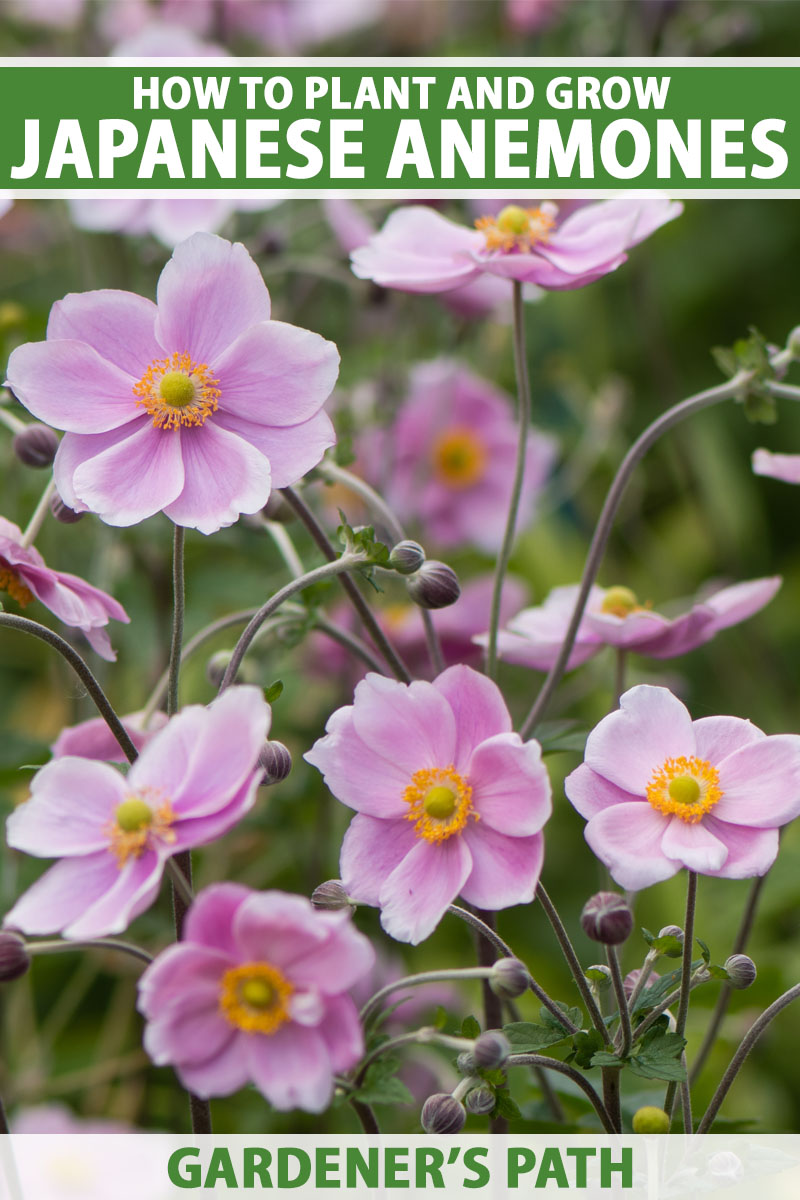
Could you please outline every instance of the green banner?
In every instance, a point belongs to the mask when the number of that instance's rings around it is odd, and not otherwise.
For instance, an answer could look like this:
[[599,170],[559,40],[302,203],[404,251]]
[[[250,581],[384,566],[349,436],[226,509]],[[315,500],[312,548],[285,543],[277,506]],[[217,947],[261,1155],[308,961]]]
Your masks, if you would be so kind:
[[74,191],[207,191],[418,195],[479,192],[538,195],[626,190],[668,192],[675,195],[744,194],[800,195],[800,136],[795,116],[800,68],[790,60],[643,60],[487,61],[397,60],[375,64],[366,59],[185,61],[8,60],[0,61],[0,100],[4,117],[0,149],[0,189],[21,194]]

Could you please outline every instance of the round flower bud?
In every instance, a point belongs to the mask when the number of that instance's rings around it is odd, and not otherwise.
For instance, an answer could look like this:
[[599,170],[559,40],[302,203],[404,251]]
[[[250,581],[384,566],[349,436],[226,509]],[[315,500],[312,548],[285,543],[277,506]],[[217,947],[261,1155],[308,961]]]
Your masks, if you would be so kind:
[[675,925],[670,925],[660,928],[658,938],[670,936],[676,938],[682,945],[684,941],[684,930]]
[[24,975],[29,969],[31,961],[24,939],[15,933],[2,931],[0,935],[0,982],[10,982]]
[[461,590],[456,573],[444,563],[434,560],[427,560],[417,572],[407,579],[407,588],[411,599],[420,607],[433,610],[448,607],[458,600]]
[[474,1044],[473,1051],[476,1066],[485,1069],[493,1069],[501,1066],[511,1053],[511,1046],[504,1034],[496,1030],[490,1030],[479,1035]]
[[290,751],[284,744],[276,740],[267,740],[259,756],[258,763],[264,772],[261,782],[261,786],[271,786],[284,780],[292,770],[292,759]]
[[503,958],[496,961],[493,965],[491,975],[488,982],[491,989],[498,997],[505,999],[514,999],[522,995],[527,991],[530,980],[529,972],[523,963],[515,958]]
[[632,1129],[635,1134],[665,1134],[669,1132],[670,1124],[670,1118],[664,1110],[655,1106],[644,1106],[637,1110],[632,1119]]
[[409,575],[419,571],[425,561],[425,551],[419,543],[409,540],[404,540],[397,543],[391,550],[388,562],[389,566],[402,575]]
[[633,915],[622,895],[610,892],[600,892],[589,899],[582,910],[580,921],[583,931],[590,939],[608,945],[616,945],[625,941],[631,933],[633,926]]
[[421,1122],[423,1129],[426,1133],[439,1135],[456,1134],[460,1132],[466,1122],[466,1111],[463,1105],[450,1094],[441,1093],[432,1095],[426,1100],[421,1113]]
[[585,970],[584,974],[589,981],[594,984],[596,988],[604,989],[610,986],[612,982],[612,977],[611,972],[608,966],[604,964],[592,964]]
[[476,1073],[477,1068],[474,1056],[470,1051],[463,1051],[458,1056],[456,1062],[457,1069],[463,1076],[470,1076]]
[[474,1115],[487,1115],[493,1111],[496,1103],[496,1099],[493,1091],[487,1086],[481,1086],[470,1091],[466,1097],[465,1104],[468,1112]]
[[315,908],[335,911],[353,907],[352,903],[340,880],[329,880],[318,886],[311,895],[311,903]]
[[50,509],[54,518],[61,523],[66,524],[74,524],[81,520],[86,514],[85,512],[77,512],[66,505],[57,493],[51,497],[50,504]]
[[743,990],[751,986],[755,980],[757,975],[756,966],[752,959],[743,954],[737,954],[729,957],[723,965],[728,973],[730,985],[735,989]]
[[52,465],[60,441],[53,430],[41,423],[33,423],[15,435],[12,442],[13,450],[17,457],[24,465],[35,468],[45,468]]

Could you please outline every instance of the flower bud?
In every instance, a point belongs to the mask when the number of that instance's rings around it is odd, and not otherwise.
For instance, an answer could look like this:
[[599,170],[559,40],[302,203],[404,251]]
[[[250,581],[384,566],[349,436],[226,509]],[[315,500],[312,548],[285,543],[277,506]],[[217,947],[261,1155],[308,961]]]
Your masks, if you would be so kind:
[[470,1076],[476,1073],[477,1068],[474,1056],[471,1051],[463,1051],[458,1056],[456,1062],[457,1071],[465,1076]]
[[670,1118],[664,1110],[655,1106],[645,1106],[638,1109],[632,1117],[632,1131],[637,1134],[665,1134],[669,1132],[670,1124]]
[[622,895],[610,892],[600,892],[589,899],[582,910],[580,921],[583,931],[590,939],[608,945],[616,945],[625,941],[631,933],[633,926],[633,915]]
[[474,1044],[473,1051],[475,1062],[478,1068],[487,1069],[495,1069],[503,1064],[511,1052],[511,1045],[503,1033],[497,1030],[490,1030],[479,1035]]
[[0,982],[10,982],[24,975],[30,967],[31,960],[23,938],[15,933],[3,931],[0,934]]
[[[213,687],[219,688],[232,656],[232,650],[221,650],[214,653],[208,660],[206,666],[206,678]],[[254,663],[246,657],[240,664],[236,676],[235,683],[256,683],[259,677],[258,670]]]
[[388,562],[389,566],[402,575],[409,575],[419,571],[425,562],[425,553],[423,547],[414,541],[404,540],[397,543],[391,550]]
[[593,964],[586,968],[584,973],[587,979],[599,989],[604,989],[610,986],[612,982],[612,977],[611,972],[608,966],[604,964]]
[[[630,972],[624,977],[623,986],[625,995],[630,999],[638,983],[642,973],[641,968],[636,968]],[[655,982],[661,977],[655,972],[651,971],[648,975],[648,980],[651,984]]]
[[752,959],[743,954],[737,954],[729,957],[723,965],[728,973],[730,986],[738,990],[743,990],[751,986],[755,980],[757,975],[756,966]]
[[33,423],[15,435],[12,442],[13,450],[17,457],[24,465],[34,468],[45,468],[52,465],[59,443],[59,439],[52,429],[42,423]]
[[675,925],[670,925],[660,928],[658,938],[670,936],[673,937],[683,945],[684,939],[684,930]]
[[487,1086],[481,1086],[470,1091],[465,1100],[466,1110],[473,1115],[488,1115],[494,1110],[496,1099],[493,1090]]
[[504,999],[514,999],[522,995],[527,991],[530,980],[529,972],[523,963],[515,958],[503,958],[498,960],[493,964],[492,973],[488,981],[490,987],[494,994]]
[[311,895],[311,903],[315,908],[334,911],[353,907],[352,903],[340,880],[329,880],[318,886]]
[[441,1093],[430,1096],[424,1103],[421,1114],[421,1122],[424,1132],[431,1134],[456,1134],[460,1132],[466,1122],[466,1111],[463,1105],[450,1094]]
[[66,505],[59,495],[56,493],[51,497],[50,504],[50,509],[53,516],[59,522],[67,525],[76,523],[82,519],[86,514],[85,512],[77,512]]
[[284,780],[292,770],[292,759],[290,751],[284,744],[276,740],[267,740],[264,745],[258,759],[258,765],[265,771],[260,786],[271,786]]
[[453,569],[441,562],[434,560],[427,560],[420,569],[407,579],[407,589],[412,600],[420,607],[433,610],[448,607],[457,601],[461,591],[458,579]]

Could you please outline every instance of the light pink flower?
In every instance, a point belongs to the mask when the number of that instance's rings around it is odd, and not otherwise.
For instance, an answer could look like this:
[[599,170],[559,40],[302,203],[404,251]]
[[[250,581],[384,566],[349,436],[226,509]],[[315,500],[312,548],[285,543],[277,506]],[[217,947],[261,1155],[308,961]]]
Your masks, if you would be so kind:
[[[690,608],[674,618],[668,618],[640,604],[632,591],[625,587],[592,587],[587,604],[568,663],[568,670],[581,665],[608,645],[657,659],[665,659],[680,656],[708,642],[720,631],[747,619],[762,609],[775,595],[782,583],[781,577],[775,576],[738,583],[701,596]],[[498,649],[503,660],[545,671],[551,668],[557,657],[570,622],[579,590],[578,584],[553,589],[542,605],[524,610],[516,615],[499,634]],[[480,645],[486,645],[487,637],[484,633],[475,640]]]
[[104,198],[81,196],[67,200],[74,224],[82,229],[97,232],[117,232],[133,236],[150,234],[171,249],[195,233],[217,233],[236,211],[268,210],[278,204],[279,200],[255,200],[245,197],[218,198],[166,197],[152,199],[144,197]]
[[14,524],[0,517],[0,591],[6,592],[24,609],[35,597],[66,625],[79,628],[95,651],[108,661],[116,659],[105,628],[111,618],[127,624],[130,619],[120,604],[112,597],[76,576],[49,568],[39,552],[32,546],[24,546],[22,531]]
[[800,455],[794,455],[771,452],[763,448],[759,448],[752,454],[752,468],[755,474],[774,478],[792,484],[800,484]]
[[588,820],[585,830],[586,841],[622,887],[637,890],[672,876],[683,867],[703,874],[735,879],[765,874],[778,852],[778,828],[800,814],[800,735],[767,736],[747,720],[726,716],[707,717],[693,722],[685,706],[665,688],[640,685],[622,695],[619,709],[606,716],[588,736],[584,763],[568,776],[564,790],[575,808]]
[[[499,549],[505,529],[517,450],[517,431],[510,397],[454,360],[439,359],[416,366],[411,372],[408,394],[391,428],[367,438],[359,457],[371,477],[382,484],[387,500],[403,522],[414,520],[422,526],[423,534],[444,547],[472,543],[491,553]],[[537,498],[556,456],[556,440],[536,430],[529,431],[525,474],[517,524],[522,529],[532,518]]]
[[191,30],[178,23],[150,18],[135,33],[130,33],[115,43],[109,53],[109,57],[185,57],[193,59],[207,57],[229,58],[228,51],[222,46],[204,40]]
[[443,292],[467,284],[485,272],[512,280],[533,283],[549,291],[581,287],[614,270],[627,259],[626,251],[682,212],[681,204],[667,201],[605,200],[572,212],[560,223],[556,206],[548,202],[533,210],[510,204],[495,216],[479,218],[477,230],[462,226],[423,206],[399,208],[390,215],[382,230],[352,254],[353,271],[358,277],[371,279],[380,285],[413,292]]
[[162,11],[164,18],[181,24],[188,23],[197,32],[210,33],[216,21],[220,22],[227,36],[237,35],[255,39],[277,54],[294,54],[304,49],[345,35],[376,20],[385,8],[386,0],[254,0],[164,0]]
[[330,421],[322,409],[339,372],[336,346],[312,332],[270,319],[270,298],[260,272],[244,247],[201,232],[179,245],[160,276],[157,305],[132,293],[108,290],[68,295],[51,309],[47,340],[15,348],[8,365],[9,385],[23,404],[47,423],[66,431],[54,463],[56,483],[64,502],[77,511],[95,511],[110,525],[132,525],[163,509],[173,522],[209,533],[263,507],[271,488],[292,484],[316,464],[335,439]]
[[[103,717],[95,717],[63,729],[51,748],[53,758],[60,758],[69,756],[108,762],[124,763],[128,761]],[[146,730],[142,728],[143,713],[138,712],[122,717],[121,721],[137,751],[141,751],[167,722],[167,715],[162,712],[153,713]]]
[[92,938],[120,932],[155,900],[167,858],[220,837],[253,806],[262,773],[257,761],[270,725],[270,711],[259,688],[237,687],[229,689],[208,707],[192,706],[185,708],[149,742],[126,776],[109,764],[76,757],[56,758],[34,775],[30,799],[13,812],[7,822],[7,843],[13,848],[38,857],[59,859],[18,901],[3,924],[29,934],[61,933],[68,938]]
[[143,974],[139,984],[139,1009],[148,1021],[143,1044],[155,1064],[173,1064],[184,1086],[202,1097],[228,1095],[252,1081],[275,1109],[320,1112],[331,1102],[334,1075],[355,1065],[363,1051],[363,1036],[355,1004],[347,993],[372,967],[375,955],[368,940],[354,928],[348,912],[316,911],[307,899],[277,891],[255,892],[236,883],[211,885],[198,895],[187,915],[182,943],[167,948]]
[[537,741],[524,742],[511,729],[511,719],[497,685],[466,666],[454,666],[430,683],[419,680],[407,686],[371,673],[355,689],[354,705],[336,710],[326,725],[327,734],[304,757],[321,771],[332,794],[357,812],[345,836],[340,859],[341,882],[355,901],[380,907],[382,927],[396,939],[416,943],[428,937],[457,895],[483,909],[499,909],[533,900],[544,855],[542,829],[551,811],[550,784]]

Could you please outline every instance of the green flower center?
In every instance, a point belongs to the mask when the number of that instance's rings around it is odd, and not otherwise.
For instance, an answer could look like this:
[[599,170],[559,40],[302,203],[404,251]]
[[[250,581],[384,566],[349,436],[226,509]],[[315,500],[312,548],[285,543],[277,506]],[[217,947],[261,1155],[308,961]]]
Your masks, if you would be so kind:
[[669,783],[667,790],[671,799],[682,805],[692,806],[696,804],[700,798],[701,790],[700,785],[696,779],[688,774],[674,777]]
[[159,386],[159,395],[170,407],[183,408],[193,403],[197,395],[197,391],[194,383],[190,376],[178,371],[173,371],[163,374]]
[[458,798],[452,789],[443,785],[435,785],[428,790],[423,801],[423,807],[426,814],[434,819],[445,820],[452,816],[457,806]]
[[517,235],[524,235],[528,230],[530,220],[529,213],[518,205],[508,205],[501,210],[496,219],[497,228],[502,232]]
[[153,818],[153,811],[146,802],[137,797],[131,797],[118,806],[115,815],[116,824],[124,833],[134,833],[151,825]]
[[239,993],[242,1001],[252,1009],[261,1010],[269,1008],[274,1002],[276,995],[275,989],[270,982],[263,978],[250,978],[240,985]]
[[629,588],[620,585],[607,588],[601,606],[601,612],[621,617],[625,617],[641,607],[635,593]]

